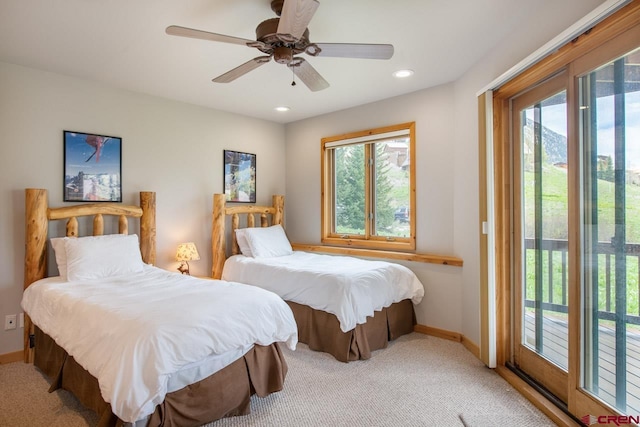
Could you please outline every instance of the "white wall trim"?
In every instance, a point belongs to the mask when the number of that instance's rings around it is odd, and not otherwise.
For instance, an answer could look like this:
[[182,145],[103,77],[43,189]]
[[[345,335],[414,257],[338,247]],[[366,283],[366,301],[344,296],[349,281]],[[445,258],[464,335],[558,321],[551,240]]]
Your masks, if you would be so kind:
[[497,323],[495,273],[495,219],[494,204],[495,200],[494,189],[494,176],[493,172],[494,168],[493,153],[493,90],[486,91],[485,101],[486,157],[486,168],[487,208],[487,276],[487,283],[488,305],[487,309],[488,317],[488,353],[489,363],[488,367],[493,368],[497,367],[497,352],[496,337],[497,333],[496,324]]

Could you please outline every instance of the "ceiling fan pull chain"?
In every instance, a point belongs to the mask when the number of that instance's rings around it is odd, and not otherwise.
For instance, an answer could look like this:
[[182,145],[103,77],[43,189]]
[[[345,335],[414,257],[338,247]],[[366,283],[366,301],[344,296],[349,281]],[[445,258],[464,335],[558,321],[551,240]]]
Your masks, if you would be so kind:
[[295,78],[295,74],[293,70],[293,67],[290,67],[292,71],[292,81],[291,86],[296,86]]

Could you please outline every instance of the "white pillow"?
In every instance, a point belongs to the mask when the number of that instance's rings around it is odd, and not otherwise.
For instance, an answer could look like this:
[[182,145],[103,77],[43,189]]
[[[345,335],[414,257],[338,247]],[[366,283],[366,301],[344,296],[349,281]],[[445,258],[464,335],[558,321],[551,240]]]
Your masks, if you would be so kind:
[[269,257],[275,257],[293,254],[291,245],[281,225],[273,225],[275,226],[260,228],[249,228],[245,229],[245,236],[254,258]]
[[65,280],[67,279],[67,259],[65,245],[65,240],[68,240],[68,237],[60,237],[56,238],[51,238],[50,241],[55,254],[56,263],[57,265],[60,277]]
[[246,237],[246,229],[235,229],[236,236],[236,240],[242,254],[248,257],[253,257],[251,250]]
[[102,236],[91,236],[64,240],[67,259],[67,281],[76,281],[96,279],[126,275],[143,271],[144,267],[139,247],[138,236],[134,234],[130,235],[114,234]]

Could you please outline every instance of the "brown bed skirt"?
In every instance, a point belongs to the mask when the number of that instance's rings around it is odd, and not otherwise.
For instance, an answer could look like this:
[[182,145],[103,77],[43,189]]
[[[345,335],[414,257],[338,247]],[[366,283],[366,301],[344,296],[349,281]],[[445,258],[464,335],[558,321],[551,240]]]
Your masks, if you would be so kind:
[[298,341],[308,345],[310,349],[331,354],[339,361],[346,362],[363,359],[370,359],[372,351],[387,347],[388,342],[413,331],[413,327],[416,323],[413,303],[408,298],[374,313],[374,317],[367,317],[366,323],[358,325],[352,330],[344,333],[340,328],[339,321],[335,315],[293,302],[287,301],[293,312],[298,328]]
[[[184,388],[167,394],[164,401],[156,407],[148,422],[148,426],[199,426],[224,417],[250,414],[250,396],[254,393],[261,397],[282,390],[287,370],[287,365],[277,342],[269,346],[256,345],[245,355],[223,369],[200,381]],[[35,355],[34,364],[53,380],[49,392],[62,388],[74,394],[83,405],[97,413],[100,417],[99,427],[118,426],[124,424],[112,412],[110,406],[101,396],[97,379],[82,367],[49,336],[36,327],[35,332]]]

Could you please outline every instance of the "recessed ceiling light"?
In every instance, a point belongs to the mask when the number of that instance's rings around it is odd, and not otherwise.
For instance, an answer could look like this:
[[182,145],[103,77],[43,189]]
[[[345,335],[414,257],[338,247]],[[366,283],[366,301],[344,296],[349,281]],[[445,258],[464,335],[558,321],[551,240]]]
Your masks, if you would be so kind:
[[405,69],[407,70],[399,70],[393,73],[393,76],[397,78],[405,78],[410,76],[414,74],[415,73],[411,70]]
[[279,106],[275,108],[276,111],[281,112],[285,112],[290,110],[290,107],[286,106]]

